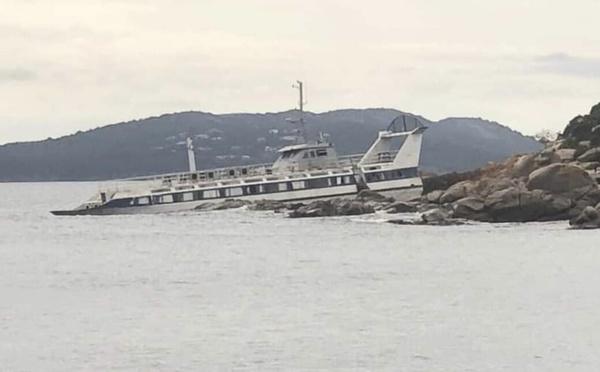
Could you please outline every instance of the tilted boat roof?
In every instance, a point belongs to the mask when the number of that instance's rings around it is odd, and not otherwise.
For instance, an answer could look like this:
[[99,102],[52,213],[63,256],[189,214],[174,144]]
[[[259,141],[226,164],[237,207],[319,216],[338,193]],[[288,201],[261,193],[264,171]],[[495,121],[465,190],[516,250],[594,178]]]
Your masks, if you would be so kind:
[[286,146],[278,150],[279,153],[283,153],[283,152],[299,150],[308,149],[325,148],[332,147],[332,144],[323,142],[324,143],[307,143],[294,145]]

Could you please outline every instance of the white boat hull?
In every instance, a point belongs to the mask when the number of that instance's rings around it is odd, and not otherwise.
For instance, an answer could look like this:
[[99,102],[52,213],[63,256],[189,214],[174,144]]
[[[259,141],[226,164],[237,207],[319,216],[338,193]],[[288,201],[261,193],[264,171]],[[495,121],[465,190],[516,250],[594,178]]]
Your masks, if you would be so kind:
[[[137,206],[114,208],[105,207],[90,209],[76,210],[60,212],[52,212],[58,215],[123,215],[146,214],[173,213],[189,211],[193,210],[202,205],[209,203],[217,203],[229,199],[252,201],[268,200],[293,203],[294,202],[302,202],[318,200],[324,200],[337,198],[352,199],[356,197],[358,193],[356,185],[346,185],[319,189],[298,190],[292,191],[258,195],[250,195],[227,198],[222,198],[163,204],[158,204],[143,206]],[[404,185],[400,188],[376,191],[381,194],[393,198],[398,201],[407,201],[418,197],[422,191],[422,185]],[[388,182],[378,182],[383,184]]]

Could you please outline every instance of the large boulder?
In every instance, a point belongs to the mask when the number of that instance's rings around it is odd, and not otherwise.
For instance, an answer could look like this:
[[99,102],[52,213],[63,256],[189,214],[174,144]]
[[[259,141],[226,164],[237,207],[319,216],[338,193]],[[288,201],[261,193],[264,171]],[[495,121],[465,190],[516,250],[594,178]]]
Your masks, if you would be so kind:
[[519,187],[523,184],[520,180],[503,177],[499,178],[484,178],[478,182],[476,190],[479,195],[485,197],[495,192],[499,191],[513,187]]
[[487,216],[484,212],[485,206],[485,201],[478,197],[467,197],[456,201],[453,205],[453,209],[454,211],[453,216],[459,218],[463,218],[473,220],[487,220]]
[[562,197],[556,197],[541,190],[529,191],[514,187],[508,189],[502,190],[492,194],[486,198],[485,202],[486,210],[490,220],[496,222],[523,222],[545,220],[563,219],[566,218],[565,214],[571,206],[570,200]]
[[552,164],[561,162],[561,158],[560,157],[553,149],[549,148],[539,153],[535,156],[535,168],[537,168],[545,166]]
[[586,171],[579,167],[567,164],[552,164],[533,171],[529,176],[527,186],[528,190],[542,190],[554,193],[563,193],[583,188],[593,187],[597,187],[597,183],[592,178]]
[[536,169],[537,166],[536,161],[536,154],[530,154],[519,157],[512,167],[511,172],[511,176],[514,178],[527,177],[532,171]]
[[600,169],[600,162],[596,161],[592,161],[594,162],[586,162],[578,163],[577,165],[582,168],[589,171],[596,171],[599,167]]
[[439,201],[443,204],[450,203],[463,198],[469,196],[471,192],[475,189],[475,184],[471,181],[466,180],[453,185],[444,192]]
[[574,160],[576,151],[575,149],[569,149],[565,148],[563,149],[559,149],[555,151],[556,155],[560,158],[561,162],[570,162]]
[[450,212],[442,208],[437,208],[425,212],[421,215],[421,219],[423,224],[434,225],[449,225],[453,224]]
[[445,193],[444,192],[443,190],[435,190],[431,192],[424,196],[425,201],[431,203],[439,203],[440,201],[441,196]]
[[590,149],[585,152],[579,156],[577,158],[578,161],[583,162],[591,162],[600,161],[600,147],[597,147]]
[[580,229],[591,229],[600,228],[600,215],[599,210],[593,207],[588,206],[577,216],[570,220],[570,224],[573,228]]

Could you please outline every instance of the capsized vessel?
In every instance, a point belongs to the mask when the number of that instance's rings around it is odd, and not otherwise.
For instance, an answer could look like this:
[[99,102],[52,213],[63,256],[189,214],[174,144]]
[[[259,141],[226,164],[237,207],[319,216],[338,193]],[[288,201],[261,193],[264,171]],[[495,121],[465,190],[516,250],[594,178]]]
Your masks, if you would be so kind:
[[[284,147],[280,149],[278,159],[273,163],[205,170],[197,170],[191,138],[187,140],[189,165],[189,172],[167,174],[114,181],[112,186],[101,189],[98,193],[75,209],[52,211],[53,215],[104,215],[172,212],[191,210],[204,203],[232,199],[292,202],[332,198],[353,198],[361,189],[369,189],[398,200],[407,200],[419,196],[422,191],[422,181],[418,170],[423,134],[426,128],[415,116],[401,115],[392,121],[386,130],[379,132],[377,138],[365,154],[338,156],[333,144],[324,139]],[[302,84],[298,81],[300,94],[300,123],[304,130]]]

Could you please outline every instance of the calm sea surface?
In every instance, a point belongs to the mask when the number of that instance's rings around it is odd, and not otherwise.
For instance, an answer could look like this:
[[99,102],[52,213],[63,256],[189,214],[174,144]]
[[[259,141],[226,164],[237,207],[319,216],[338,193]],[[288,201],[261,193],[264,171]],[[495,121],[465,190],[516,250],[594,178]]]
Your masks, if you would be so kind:
[[0,184],[0,371],[87,371],[130,370],[193,371],[266,370],[512,371],[600,371],[600,231],[568,231],[564,223],[517,225],[478,225],[455,227],[405,227],[381,223],[381,216],[294,220],[272,213],[241,210],[163,215],[100,217],[53,217],[48,210],[75,206],[98,189],[93,183],[49,183],[41,184]]

